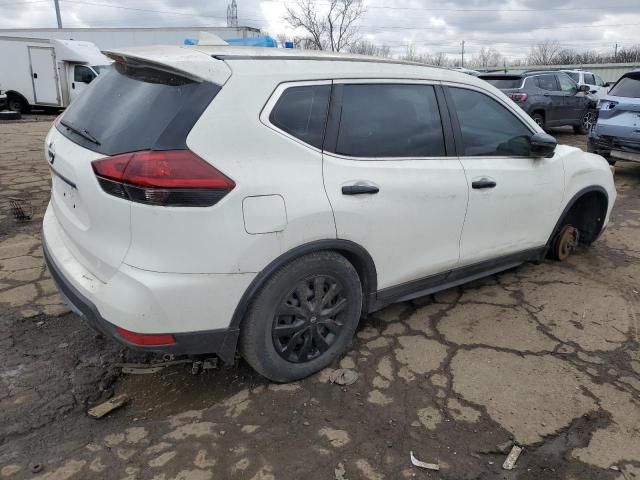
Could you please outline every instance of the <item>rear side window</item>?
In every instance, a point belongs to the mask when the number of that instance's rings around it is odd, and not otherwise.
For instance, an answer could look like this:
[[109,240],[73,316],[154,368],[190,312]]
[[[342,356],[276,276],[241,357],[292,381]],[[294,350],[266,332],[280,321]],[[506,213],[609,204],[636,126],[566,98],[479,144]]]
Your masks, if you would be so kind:
[[555,75],[540,75],[536,77],[538,86],[540,88],[547,91],[556,91],[559,89],[557,85]]
[[614,86],[610,91],[609,94],[614,96],[634,98],[640,98],[640,74],[636,74],[621,78]]
[[344,86],[336,153],[349,156],[364,157],[430,157],[445,156],[445,149],[442,126],[436,97],[433,87],[428,85],[406,84],[354,84]]
[[62,134],[84,147],[106,155],[115,155],[133,151],[157,149],[186,149],[186,137],[196,121],[221,88],[216,85],[205,82],[197,82],[174,73],[170,73],[146,66],[132,66],[118,62],[115,67],[98,76],[85,91],[67,109],[57,127]]
[[523,82],[522,77],[516,76],[506,76],[502,77],[488,76],[480,76],[480,78],[486,81],[497,88],[501,89],[505,89],[520,88]]
[[532,133],[516,116],[495,100],[484,94],[476,91],[458,88],[449,88],[462,133],[463,151],[463,156],[527,156],[529,152],[529,139]]
[[584,83],[588,85],[596,85],[595,78],[594,80],[594,75],[589,73],[585,73],[583,74],[584,78]]
[[270,115],[270,123],[306,143],[318,148],[322,148],[325,127],[331,89],[330,85],[313,85],[292,87],[285,90],[278,100]]

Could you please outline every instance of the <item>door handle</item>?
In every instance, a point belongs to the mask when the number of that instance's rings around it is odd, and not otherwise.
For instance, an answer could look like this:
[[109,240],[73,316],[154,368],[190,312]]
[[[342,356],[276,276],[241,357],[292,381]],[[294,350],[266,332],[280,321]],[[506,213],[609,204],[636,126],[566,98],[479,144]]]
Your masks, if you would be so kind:
[[71,83],[72,89],[75,89],[75,83],[73,82]]
[[33,73],[33,78],[36,79],[38,78],[38,74],[37,73]]
[[481,179],[473,181],[472,184],[472,188],[475,189],[481,189],[492,188],[496,187],[497,183],[495,181],[488,178],[481,178]]
[[342,186],[341,190],[343,195],[348,195],[371,194],[377,194],[379,191],[379,187],[369,184],[355,184],[353,185],[348,185]]

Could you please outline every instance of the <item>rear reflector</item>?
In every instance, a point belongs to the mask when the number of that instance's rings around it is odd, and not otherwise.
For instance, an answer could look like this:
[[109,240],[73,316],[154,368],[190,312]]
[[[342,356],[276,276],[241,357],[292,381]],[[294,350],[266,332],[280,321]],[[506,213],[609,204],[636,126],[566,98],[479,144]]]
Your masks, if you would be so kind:
[[107,193],[127,200],[155,205],[174,206],[210,206],[216,203],[235,187],[235,182],[189,150],[172,150],[168,151],[146,151],[134,152],[92,161],[93,169],[103,190]]
[[116,331],[121,338],[133,344],[141,346],[153,346],[172,345],[176,343],[175,338],[169,334],[144,334],[132,332],[124,329],[120,327],[116,327]]

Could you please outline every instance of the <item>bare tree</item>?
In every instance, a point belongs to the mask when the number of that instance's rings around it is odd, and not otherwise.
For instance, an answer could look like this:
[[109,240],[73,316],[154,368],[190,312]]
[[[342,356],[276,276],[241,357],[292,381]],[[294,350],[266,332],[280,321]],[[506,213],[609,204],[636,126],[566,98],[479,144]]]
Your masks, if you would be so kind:
[[425,63],[436,66],[449,66],[450,63],[448,58],[445,53],[441,52],[437,53],[426,57],[426,61]]
[[365,12],[362,0],[329,0],[327,5],[323,4],[321,9],[318,9],[314,0],[297,0],[294,6],[286,6],[287,13],[284,18],[291,27],[304,30],[308,36],[308,45],[317,50],[328,50],[339,52],[348,48],[359,40],[357,22]]
[[558,42],[550,40],[546,40],[531,47],[528,56],[528,63],[531,65],[553,65],[562,49]]
[[470,65],[479,68],[485,68],[494,66],[498,66],[501,62],[502,56],[498,51],[493,48],[482,47],[477,54],[473,55]]
[[391,57],[391,51],[389,46],[384,45],[380,46],[368,40],[361,40],[351,45],[348,49],[350,53],[374,56],[380,57],[387,58]]

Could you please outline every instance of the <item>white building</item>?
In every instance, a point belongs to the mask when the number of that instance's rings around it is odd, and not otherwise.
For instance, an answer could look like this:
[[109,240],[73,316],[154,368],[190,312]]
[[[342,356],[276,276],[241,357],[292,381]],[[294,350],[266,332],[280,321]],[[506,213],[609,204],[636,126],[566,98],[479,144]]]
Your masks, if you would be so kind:
[[61,28],[0,29],[0,36],[26,37],[31,38],[76,40],[92,42],[102,50],[136,46],[153,45],[183,45],[185,38],[197,39],[200,32],[212,33],[223,39],[258,37],[262,35],[260,29],[252,27],[206,27],[198,26],[194,27],[133,28]]

